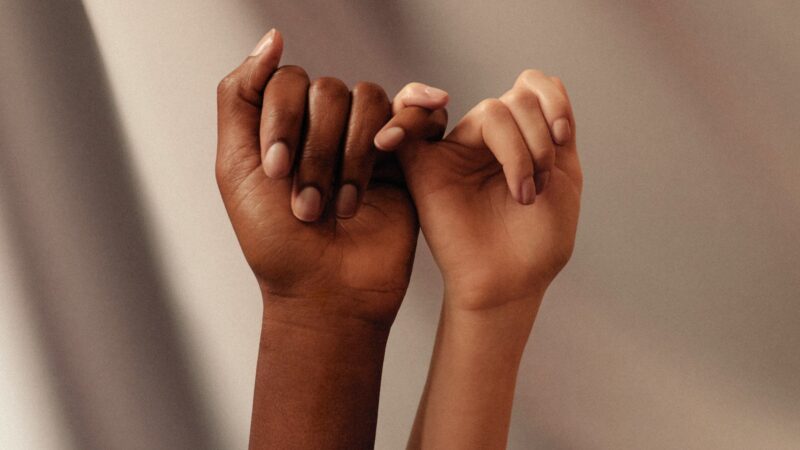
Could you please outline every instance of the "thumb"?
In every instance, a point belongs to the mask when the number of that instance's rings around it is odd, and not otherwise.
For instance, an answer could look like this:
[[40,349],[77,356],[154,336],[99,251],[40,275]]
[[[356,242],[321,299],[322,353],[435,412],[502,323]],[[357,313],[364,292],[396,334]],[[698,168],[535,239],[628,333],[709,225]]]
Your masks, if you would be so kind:
[[217,91],[218,115],[218,132],[217,177],[221,187],[233,178],[238,179],[237,174],[244,174],[252,168],[260,166],[259,138],[260,108],[264,90],[269,79],[278,66],[283,50],[283,42],[281,34],[273,28],[261,39],[252,52],[241,65],[236,68],[219,83]]

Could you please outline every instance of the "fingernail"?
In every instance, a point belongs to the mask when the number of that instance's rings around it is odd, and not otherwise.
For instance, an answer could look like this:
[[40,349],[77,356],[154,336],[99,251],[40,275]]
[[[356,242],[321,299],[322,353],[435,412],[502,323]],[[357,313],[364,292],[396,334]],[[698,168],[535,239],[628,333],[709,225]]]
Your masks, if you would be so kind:
[[251,56],[256,56],[264,52],[267,48],[273,42],[276,30],[277,29],[273,28],[267,33],[263,36],[257,45],[251,53]]
[[374,142],[377,147],[384,150],[391,150],[400,144],[403,140],[405,136],[405,131],[399,127],[391,127],[379,133],[376,137]]
[[537,194],[541,194],[548,184],[550,176],[550,170],[547,171],[539,172],[534,175],[535,187]]
[[357,204],[357,198],[358,192],[356,187],[352,184],[346,184],[340,188],[336,203],[336,213],[338,217],[347,218],[351,217],[355,215]]
[[311,222],[317,219],[321,211],[321,195],[318,189],[309,185],[301,191],[297,196],[293,205],[293,210],[294,214],[300,221]]
[[439,99],[446,97],[448,95],[446,91],[434,87],[428,86],[427,85],[424,89],[425,94],[430,98]]
[[569,122],[566,118],[561,118],[554,121],[553,128],[554,138],[557,144],[562,145],[566,144],[570,139],[571,135],[571,131]]
[[536,189],[533,177],[525,177],[522,182],[520,188],[520,195],[521,203],[527,205],[532,204],[535,200],[536,193]]
[[267,176],[275,179],[284,177],[288,175],[290,168],[290,156],[288,147],[283,141],[277,141],[270,146],[267,150],[264,157],[264,169]]

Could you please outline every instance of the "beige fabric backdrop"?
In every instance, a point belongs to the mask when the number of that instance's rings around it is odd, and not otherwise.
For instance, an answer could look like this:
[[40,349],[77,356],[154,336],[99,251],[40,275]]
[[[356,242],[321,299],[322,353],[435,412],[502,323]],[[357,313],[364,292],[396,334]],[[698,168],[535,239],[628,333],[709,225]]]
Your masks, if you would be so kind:
[[[185,449],[246,447],[261,302],[224,213],[213,178],[216,81],[240,61],[267,29],[276,25],[286,37],[285,62],[304,65],[313,76],[335,75],[352,84],[362,78],[382,83],[391,94],[409,80],[425,81],[451,91],[453,119],[483,97],[500,95],[523,68],[536,67],[563,77],[573,99],[587,183],[575,257],[545,299],[521,369],[509,446],[513,449],[800,449],[800,147],[800,30],[800,4],[793,1],[645,1],[559,0],[487,2],[255,1],[0,0],[0,449]],[[394,328],[386,359],[377,448],[403,448],[428,367],[442,286],[426,246],[421,242],[409,294]]]

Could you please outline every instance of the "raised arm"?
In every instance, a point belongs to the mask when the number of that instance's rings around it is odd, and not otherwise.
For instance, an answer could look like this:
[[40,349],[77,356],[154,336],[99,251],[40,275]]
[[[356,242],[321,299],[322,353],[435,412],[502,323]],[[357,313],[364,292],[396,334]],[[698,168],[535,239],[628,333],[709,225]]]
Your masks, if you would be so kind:
[[[416,215],[393,154],[377,153],[372,143],[376,133],[391,115],[391,104],[381,87],[371,83],[358,83],[351,92],[340,80],[322,77],[311,82],[303,69],[295,66],[278,67],[283,45],[281,35],[274,30],[267,34],[248,58],[218,85],[218,147],[216,173],[220,191],[239,243],[261,289],[264,308],[251,427],[250,449],[365,449],[373,447],[383,356],[388,333],[407,287],[418,230]],[[420,106],[442,106],[447,98],[416,98]],[[441,136],[444,122],[426,129]]]
[[435,143],[411,140],[386,144],[385,131],[419,112],[418,108],[407,108],[396,98],[394,105],[396,115],[375,138],[378,145],[396,149],[419,215],[421,227],[444,277],[445,297],[433,356],[426,386],[409,443],[410,449],[500,449],[505,448],[519,363],[546,288],[570,257],[574,244],[583,181],[575,142],[575,123],[567,94],[560,80],[529,69],[521,74],[511,89],[498,98],[484,100],[469,112],[445,139]]

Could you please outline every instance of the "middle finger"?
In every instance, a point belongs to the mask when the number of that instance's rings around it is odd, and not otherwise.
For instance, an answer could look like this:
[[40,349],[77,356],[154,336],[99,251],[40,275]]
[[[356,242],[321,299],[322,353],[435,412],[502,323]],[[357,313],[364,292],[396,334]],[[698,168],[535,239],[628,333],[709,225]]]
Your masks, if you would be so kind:
[[337,166],[339,149],[346,123],[350,106],[349,91],[343,82],[334,78],[324,77],[313,81],[308,92],[308,128],[306,133],[302,152],[299,156],[292,197],[292,209],[295,216],[302,221],[313,222],[321,216],[331,195],[335,173]]

